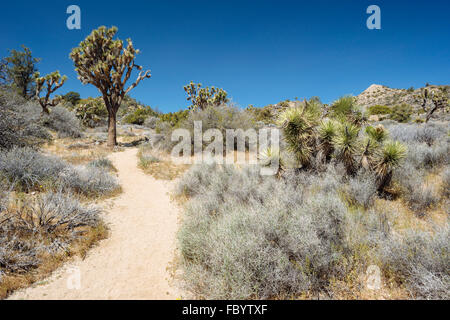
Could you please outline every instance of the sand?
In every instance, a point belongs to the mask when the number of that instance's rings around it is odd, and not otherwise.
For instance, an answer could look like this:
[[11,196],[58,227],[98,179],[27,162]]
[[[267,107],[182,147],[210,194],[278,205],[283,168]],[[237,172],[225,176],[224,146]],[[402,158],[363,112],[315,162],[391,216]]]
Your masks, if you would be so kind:
[[90,250],[84,260],[77,258],[69,262],[55,272],[47,279],[31,287],[14,293],[9,299],[30,299],[34,300],[47,299],[139,299],[181,299],[181,293],[171,275],[171,265],[174,259],[179,209],[170,199],[168,192],[173,185],[169,182],[156,180],[152,177],[144,174],[137,166],[136,148],[112,154],[110,158],[118,170],[118,175],[124,193],[112,201],[112,208],[105,210],[104,218],[110,229],[109,238],[100,242],[97,246]]

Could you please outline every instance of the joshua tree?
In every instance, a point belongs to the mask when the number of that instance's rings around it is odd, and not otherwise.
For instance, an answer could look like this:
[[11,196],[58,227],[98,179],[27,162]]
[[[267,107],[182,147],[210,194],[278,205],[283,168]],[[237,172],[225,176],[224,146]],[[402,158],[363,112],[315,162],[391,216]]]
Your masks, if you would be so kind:
[[[63,85],[68,78],[60,75],[59,71],[54,72],[49,74],[43,77],[40,77],[40,73],[36,72],[34,76],[36,84],[36,97],[43,110],[44,113],[49,114],[50,112],[48,107],[52,107],[57,105],[61,101],[61,97],[58,96],[52,99],[49,96],[53,93]],[[40,98],[40,92],[45,88],[45,96]]]
[[196,84],[191,81],[190,83],[183,88],[188,96],[186,100],[191,101],[192,105],[188,107],[190,110],[194,110],[198,109],[203,110],[210,106],[218,106],[225,103],[229,101],[227,97],[227,92],[220,88],[210,87],[201,88],[202,84]]
[[[70,57],[74,62],[80,81],[84,84],[91,84],[98,88],[103,98],[106,107],[108,111],[108,140],[107,145],[110,147],[117,145],[116,132],[116,118],[117,112],[125,96],[143,80],[151,77],[150,71],[143,71],[142,66],[135,64],[135,59],[139,51],[134,48],[131,39],[128,39],[126,49],[122,40],[112,38],[116,35],[118,29],[115,27],[108,29],[102,26],[90,34],[85,40],[80,43],[80,46],[72,50]],[[139,71],[136,81],[126,88],[125,87],[126,83],[129,79],[134,69]]]
[[[426,122],[428,122],[434,112],[439,109],[446,109],[449,105],[449,101],[446,89],[443,88],[427,89],[426,88],[421,90],[421,93],[415,97],[422,101],[421,107],[426,113]],[[427,101],[431,100],[432,106],[430,107],[426,107],[429,105]]]

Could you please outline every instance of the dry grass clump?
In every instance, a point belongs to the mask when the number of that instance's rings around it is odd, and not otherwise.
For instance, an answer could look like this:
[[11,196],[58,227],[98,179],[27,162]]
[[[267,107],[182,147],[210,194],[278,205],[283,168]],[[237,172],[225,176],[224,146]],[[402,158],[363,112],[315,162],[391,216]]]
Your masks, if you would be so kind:
[[89,197],[96,196],[103,196],[114,192],[119,188],[117,180],[101,167],[89,166],[73,166],[55,156],[42,154],[35,150],[27,148],[14,148],[0,155],[0,177],[9,183],[13,189],[26,192],[49,190],[68,190],[82,194]]
[[0,299],[7,297],[13,290],[27,286],[34,282],[47,276],[54,270],[61,265],[64,260],[75,254],[85,255],[86,251],[98,241],[106,237],[107,231],[100,218],[100,209],[92,206],[83,206],[77,199],[61,193],[44,193],[34,198],[25,200],[17,198],[0,212]]
[[170,156],[164,152],[156,150],[150,144],[145,144],[140,147],[137,155],[139,160],[138,166],[147,174],[152,175],[154,178],[162,180],[172,180],[178,177],[184,173],[188,169],[188,165],[181,164],[177,164],[171,161]]

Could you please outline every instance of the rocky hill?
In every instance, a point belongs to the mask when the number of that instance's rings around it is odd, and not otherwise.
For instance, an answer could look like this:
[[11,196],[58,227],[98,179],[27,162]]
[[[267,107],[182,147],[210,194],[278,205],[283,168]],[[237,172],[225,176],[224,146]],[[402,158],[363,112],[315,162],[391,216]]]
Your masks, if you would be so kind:
[[[386,86],[375,84],[373,84],[370,86],[360,94],[356,96],[357,100],[357,105],[361,106],[364,110],[369,107],[376,105],[395,106],[400,104],[405,103],[410,105],[416,110],[421,108],[421,100],[417,98],[417,97],[424,88],[413,89],[413,88],[407,90],[405,89],[398,89],[390,88]],[[425,88],[430,90],[438,88],[447,88],[447,94],[450,99],[450,86],[446,85],[442,86],[437,86],[431,85]]]

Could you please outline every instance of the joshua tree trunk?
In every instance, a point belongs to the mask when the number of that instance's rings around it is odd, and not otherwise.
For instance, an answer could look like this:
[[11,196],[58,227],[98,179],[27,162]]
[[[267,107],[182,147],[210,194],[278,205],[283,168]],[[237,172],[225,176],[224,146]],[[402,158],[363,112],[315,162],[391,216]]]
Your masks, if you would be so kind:
[[108,136],[107,145],[108,147],[112,148],[117,145],[116,134],[116,113],[113,109],[109,109],[108,112]]

